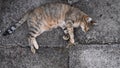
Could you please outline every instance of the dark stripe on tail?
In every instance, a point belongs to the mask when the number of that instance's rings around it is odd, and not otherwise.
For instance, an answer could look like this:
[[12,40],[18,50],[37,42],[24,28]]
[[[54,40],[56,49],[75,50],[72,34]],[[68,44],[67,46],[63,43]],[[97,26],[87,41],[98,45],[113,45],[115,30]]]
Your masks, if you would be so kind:
[[21,26],[27,19],[29,15],[29,13],[26,13],[20,20],[20,21],[6,30],[2,35],[4,36],[12,34],[16,29],[17,28]]
[[16,29],[16,26],[14,25],[12,26],[5,31],[2,35],[5,36],[12,34]]

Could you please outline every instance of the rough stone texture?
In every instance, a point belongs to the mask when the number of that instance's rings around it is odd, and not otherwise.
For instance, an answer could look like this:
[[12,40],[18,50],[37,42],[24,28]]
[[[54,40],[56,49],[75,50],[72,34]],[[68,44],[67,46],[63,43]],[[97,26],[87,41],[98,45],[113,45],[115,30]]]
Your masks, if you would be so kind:
[[71,50],[69,54],[70,55],[69,60],[69,68],[120,68],[120,43],[119,45],[115,44],[113,45],[78,45],[70,49]]
[[[73,2],[73,5],[77,5],[81,10],[85,12],[93,18],[97,23],[97,25],[91,28],[90,32],[85,33],[79,28],[75,29],[75,41],[79,43],[77,44],[82,44],[71,48],[69,54],[68,53],[68,49],[64,48],[66,46],[67,42],[62,39],[63,33],[63,32],[60,28],[54,29],[51,31],[45,32],[37,38],[38,43],[42,46],[41,47],[37,52],[37,53],[33,55],[28,47],[28,43],[26,38],[27,30],[26,24],[25,24],[16,30],[12,35],[4,37],[2,36],[1,35],[7,28],[14,24],[18,22],[23,15],[28,11],[43,4],[50,2],[67,2],[67,0],[0,0],[0,64],[0,68],[120,68],[120,18],[120,0],[68,0],[70,1],[69,3]],[[51,48],[46,48],[50,46]],[[53,49],[52,47],[56,47],[54,48]]]
[[84,33],[79,29],[77,29],[75,35],[76,33],[77,38],[76,36],[76,41],[80,43],[88,43],[86,44],[91,43],[116,43],[114,42],[119,43],[120,41],[120,18],[119,20],[120,16],[120,1],[118,0],[80,0],[79,3],[75,4],[81,8],[81,10],[82,10],[88,14],[95,20],[96,20],[97,24],[97,25],[90,29],[92,30],[88,31],[90,32]]
[[8,48],[0,48],[0,68],[67,68],[68,66],[68,62],[67,64],[68,60],[68,50],[63,49],[65,48],[58,49],[60,48],[40,48],[37,52],[36,54],[32,54],[28,48],[14,47],[10,47]]

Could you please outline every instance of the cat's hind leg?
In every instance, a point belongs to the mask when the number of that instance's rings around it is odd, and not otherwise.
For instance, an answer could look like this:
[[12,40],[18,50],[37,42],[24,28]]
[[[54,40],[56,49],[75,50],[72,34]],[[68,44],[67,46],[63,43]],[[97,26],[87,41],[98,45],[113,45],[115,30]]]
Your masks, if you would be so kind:
[[28,42],[31,49],[32,53],[36,53],[36,49],[39,49],[39,46],[36,40],[36,37],[28,36]]
[[28,33],[27,38],[28,36],[28,41],[30,48],[31,46],[31,50],[34,54],[36,51],[36,49],[39,49],[39,46],[37,42],[36,37],[40,35],[41,33],[40,28],[40,24],[33,19],[32,20],[28,20],[27,25],[28,23],[28,31],[29,29]]

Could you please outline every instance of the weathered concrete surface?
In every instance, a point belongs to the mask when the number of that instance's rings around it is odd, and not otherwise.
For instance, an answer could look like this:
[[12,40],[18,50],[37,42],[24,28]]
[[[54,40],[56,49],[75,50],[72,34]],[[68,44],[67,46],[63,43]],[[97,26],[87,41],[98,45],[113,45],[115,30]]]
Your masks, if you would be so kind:
[[81,32],[80,29],[77,29],[75,35],[76,33],[76,41],[80,43],[88,43],[86,44],[91,43],[116,43],[114,42],[119,43],[120,41],[120,0],[79,0],[81,1],[77,4],[81,9],[82,10],[87,13],[93,18],[94,18],[95,21],[96,19],[97,25],[98,26],[94,26],[89,32],[85,33]]
[[69,68],[120,68],[120,44],[116,44],[112,45],[78,45],[70,49],[70,50],[69,57],[70,55],[69,61],[70,59],[69,64]]
[[15,47],[7,48],[3,47],[5,48],[0,48],[0,68],[67,68],[68,66],[68,62],[67,64],[68,60],[68,50],[66,50],[63,48],[64,49],[60,48],[62,49],[56,48],[40,48],[37,52],[36,54],[32,54],[28,48]]
[[[77,46],[73,47],[69,50],[70,52],[68,55],[68,50],[64,48],[42,48],[45,47],[62,47],[66,46],[67,42],[62,39],[63,33],[63,32],[60,28],[56,29],[54,29],[51,31],[46,32],[37,38],[38,43],[41,44],[41,48],[39,49],[35,55],[32,54],[29,48],[27,48],[28,44],[26,37],[27,32],[27,28],[26,24],[25,24],[16,30],[16,32],[9,36],[4,37],[2,36],[1,35],[8,27],[14,24],[19,21],[20,18],[28,11],[36,7],[49,2],[66,2],[66,0],[0,0],[0,64],[0,68],[120,68],[120,44],[115,44],[116,43],[120,43],[120,0],[80,0],[77,2],[78,0],[73,0],[70,2],[75,2],[77,3],[73,4],[79,6],[81,10],[82,10],[92,17],[97,22],[97,26],[92,27],[90,31],[86,33],[82,32],[80,28],[75,29],[75,38],[76,42],[82,43],[83,45],[76,45]],[[106,45],[110,43],[114,44],[113,45]],[[96,45],[91,45],[91,43],[96,44]],[[88,44],[87,46],[83,44]],[[104,44],[102,45],[98,45],[99,44]],[[67,57],[69,56],[70,58]]]

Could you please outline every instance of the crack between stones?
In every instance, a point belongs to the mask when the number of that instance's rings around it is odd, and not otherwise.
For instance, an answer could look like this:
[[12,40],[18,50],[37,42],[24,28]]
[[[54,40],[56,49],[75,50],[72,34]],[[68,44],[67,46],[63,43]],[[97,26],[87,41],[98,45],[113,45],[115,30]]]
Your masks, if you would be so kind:
[[[29,48],[29,46],[23,46],[19,44],[0,44],[0,48],[7,48],[18,47],[25,48]],[[107,45],[120,44],[120,42],[114,42],[110,43],[85,43],[75,44],[78,45],[96,45],[94,44],[99,45]],[[43,44],[42,48],[66,48],[64,46],[62,47],[52,47],[44,46]]]
[[76,45],[96,45],[94,44],[101,45],[111,45],[116,44],[120,44],[120,42],[109,42],[105,43],[81,43]]
[[68,63],[67,61],[68,67],[66,68],[70,68],[70,55],[68,55]]

